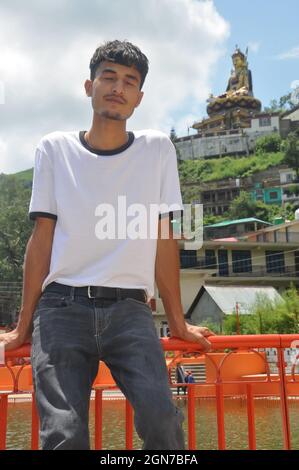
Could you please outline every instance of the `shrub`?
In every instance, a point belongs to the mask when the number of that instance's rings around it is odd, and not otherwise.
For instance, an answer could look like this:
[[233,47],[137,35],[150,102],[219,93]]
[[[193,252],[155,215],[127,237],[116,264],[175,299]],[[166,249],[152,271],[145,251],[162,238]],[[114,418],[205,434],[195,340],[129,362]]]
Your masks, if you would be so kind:
[[261,137],[257,139],[255,146],[256,153],[260,154],[265,153],[277,152],[280,151],[281,144],[282,140],[279,134],[275,133],[271,134],[269,134]]

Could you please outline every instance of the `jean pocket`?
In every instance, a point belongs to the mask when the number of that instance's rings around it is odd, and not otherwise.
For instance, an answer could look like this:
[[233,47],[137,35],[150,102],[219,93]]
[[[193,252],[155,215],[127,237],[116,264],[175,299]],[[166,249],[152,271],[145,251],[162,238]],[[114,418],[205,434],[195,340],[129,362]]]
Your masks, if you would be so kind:
[[136,299],[134,298],[128,297],[124,300],[130,301],[139,305],[147,308],[151,312],[152,312],[151,308],[148,303],[146,303],[142,301]]
[[49,308],[60,308],[69,306],[71,303],[70,296],[61,294],[62,293],[50,292],[44,292],[41,296],[38,303],[37,307],[37,311],[38,311]]

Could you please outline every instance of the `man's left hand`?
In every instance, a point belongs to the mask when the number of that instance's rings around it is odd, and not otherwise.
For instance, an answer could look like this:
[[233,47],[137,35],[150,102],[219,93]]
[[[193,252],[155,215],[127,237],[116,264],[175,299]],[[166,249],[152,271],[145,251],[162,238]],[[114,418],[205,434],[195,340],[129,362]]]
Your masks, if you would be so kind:
[[187,342],[196,342],[202,345],[203,352],[207,352],[211,351],[212,347],[210,342],[207,338],[210,336],[215,336],[215,333],[210,330],[209,328],[200,326],[191,325],[186,322],[186,327],[183,331],[178,334],[175,334],[171,332],[171,336],[175,336]]

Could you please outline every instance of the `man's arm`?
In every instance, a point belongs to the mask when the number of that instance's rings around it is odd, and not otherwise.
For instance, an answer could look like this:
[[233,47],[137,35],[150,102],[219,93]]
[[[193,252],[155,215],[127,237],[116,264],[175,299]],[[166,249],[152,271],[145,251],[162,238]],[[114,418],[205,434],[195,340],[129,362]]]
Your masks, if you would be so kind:
[[[180,270],[179,251],[177,239],[173,238],[172,226],[168,216],[159,220],[156,260],[155,267],[155,278],[167,317],[171,336],[174,336],[190,342],[199,342],[205,351],[210,350],[211,346],[210,342],[205,338],[214,334],[208,328],[190,325],[185,320],[181,301],[180,284]],[[164,239],[162,234],[166,234],[169,227],[169,238]]]
[[41,294],[42,284],[49,271],[53,238],[56,221],[52,219],[43,217],[37,217],[32,234],[27,244],[24,261],[23,270],[23,284],[22,301],[17,325],[15,330],[0,335],[0,342],[4,342],[6,350],[16,349],[31,339],[32,329],[32,317]]

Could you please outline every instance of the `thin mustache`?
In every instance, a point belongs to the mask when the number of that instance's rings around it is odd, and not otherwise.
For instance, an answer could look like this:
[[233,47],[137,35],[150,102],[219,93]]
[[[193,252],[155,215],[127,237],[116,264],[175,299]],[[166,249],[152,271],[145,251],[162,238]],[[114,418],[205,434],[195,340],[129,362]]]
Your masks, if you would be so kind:
[[116,101],[120,101],[121,103],[125,104],[125,100],[123,98],[114,96],[115,95],[109,95],[104,98],[106,99],[112,99]]

